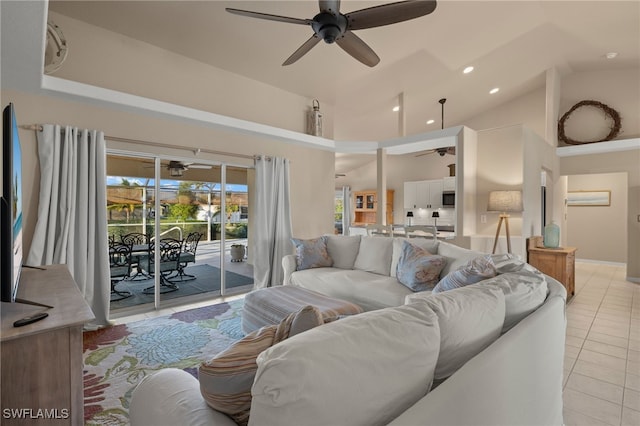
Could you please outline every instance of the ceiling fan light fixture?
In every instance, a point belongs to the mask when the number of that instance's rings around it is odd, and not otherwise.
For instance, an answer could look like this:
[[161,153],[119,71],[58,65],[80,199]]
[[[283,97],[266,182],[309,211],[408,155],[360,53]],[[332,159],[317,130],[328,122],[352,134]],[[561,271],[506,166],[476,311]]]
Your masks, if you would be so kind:
[[182,177],[183,175],[183,169],[181,168],[169,168],[170,176],[173,177]]

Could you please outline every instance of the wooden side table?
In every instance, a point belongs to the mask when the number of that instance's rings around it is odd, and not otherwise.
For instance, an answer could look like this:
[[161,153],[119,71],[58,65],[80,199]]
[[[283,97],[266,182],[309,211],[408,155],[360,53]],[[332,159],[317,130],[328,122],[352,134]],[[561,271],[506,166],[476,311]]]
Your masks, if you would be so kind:
[[528,263],[540,270],[542,272],[554,278],[563,284],[567,291],[568,299],[575,294],[575,257],[576,247],[546,248],[542,246],[542,237],[530,237],[528,247]]

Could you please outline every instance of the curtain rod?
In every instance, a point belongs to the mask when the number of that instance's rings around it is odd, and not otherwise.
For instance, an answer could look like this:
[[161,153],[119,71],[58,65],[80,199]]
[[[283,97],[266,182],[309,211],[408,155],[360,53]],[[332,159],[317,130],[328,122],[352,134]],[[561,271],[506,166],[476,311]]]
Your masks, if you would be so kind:
[[[140,145],[174,149],[179,149],[192,151],[196,155],[199,153],[204,153],[248,159],[259,160],[263,157],[260,155],[256,155],[242,154],[220,151],[203,148],[188,147],[176,146],[164,143],[154,142],[120,137],[105,135],[105,139],[118,142],[133,143]],[[19,127],[23,129],[29,130],[42,131],[44,126],[37,124],[32,124],[30,125],[20,125]],[[271,157],[264,157],[267,161],[271,161]],[[62,127],[63,131],[64,127]]]

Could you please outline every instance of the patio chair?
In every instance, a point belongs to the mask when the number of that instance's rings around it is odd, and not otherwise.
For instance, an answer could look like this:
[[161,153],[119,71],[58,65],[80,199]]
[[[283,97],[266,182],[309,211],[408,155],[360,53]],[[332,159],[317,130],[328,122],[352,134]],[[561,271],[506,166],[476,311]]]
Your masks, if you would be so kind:
[[133,296],[130,291],[117,290],[116,286],[126,278],[129,277],[131,270],[131,246],[118,242],[110,242],[109,252],[110,266],[111,296],[110,301],[117,301]]
[[191,232],[184,240],[182,250],[179,257],[178,266],[178,277],[171,277],[171,281],[187,281],[196,279],[197,277],[193,275],[185,273],[184,269],[188,266],[189,263],[195,263],[198,244],[203,235],[202,233],[196,232]]
[[[161,288],[160,293],[162,294],[179,290],[179,286],[168,278],[176,275],[178,270],[179,259],[182,247],[182,242],[174,239],[163,239],[159,242],[160,252],[160,262],[159,267]],[[141,257],[141,263],[147,267],[146,269],[152,274],[155,270],[155,257],[156,241],[149,242],[149,250],[148,255]],[[144,289],[142,293],[151,294],[155,291],[155,286],[151,286]]]
[[149,238],[146,234],[140,233],[130,233],[121,236],[121,242],[132,247],[132,267],[135,266],[135,273],[129,277],[130,280],[134,280],[139,277],[142,277],[139,279],[148,279],[152,277],[143,270],[140,261],[140,252],[147,252],[149,247]]

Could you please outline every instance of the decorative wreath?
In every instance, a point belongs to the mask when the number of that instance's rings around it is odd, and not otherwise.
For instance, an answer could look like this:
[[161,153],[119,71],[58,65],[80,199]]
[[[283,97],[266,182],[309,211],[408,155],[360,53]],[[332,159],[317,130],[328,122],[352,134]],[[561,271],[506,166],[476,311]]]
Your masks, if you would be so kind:
[[[562,116],[558,123],[558,139],[563,141],[567,144],[575,145],[599,142],[612,140],[614,138],[618,135],[621,129],[621,119],[619,113],[615,110],[607,105],[598,101],[590,100],[585,100],[575,104],[573,107]],[[588,106],[598,108],[604,111],[605,115],[610,117],[613,121],[613,125],[608,135],[604,139],[593,141],[580,141],[574,140],[566,136],[564,129],[565,122],[577,108]]]

